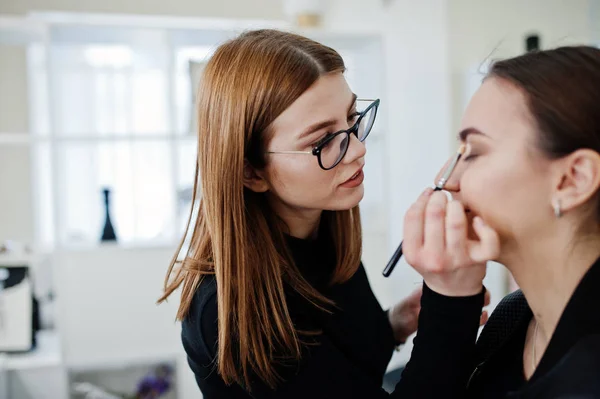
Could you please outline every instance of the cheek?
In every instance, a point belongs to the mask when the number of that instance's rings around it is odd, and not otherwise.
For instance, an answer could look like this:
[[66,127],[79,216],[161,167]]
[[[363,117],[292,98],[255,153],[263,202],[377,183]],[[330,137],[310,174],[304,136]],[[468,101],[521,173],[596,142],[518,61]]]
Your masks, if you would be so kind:
[[501,200],[499,193],[503,191],[499,186],[507,186],[507,181],[492,170],[481,168],[469,168],[463,175],[460,182],[461,195],[466,205],[471,210],[470,219],[476,215],[481,216],[486,222],[494,227],[495,223],[496,210],[498,210],[498,204]]
[[539,224],[539,219],[544,217],[546,211],[541,205],[544,190],[540,183],[541,179],[534,172],[527,161],[518,162],[514,160],[511,162],[488,163],[475,166],[465,171],[461,179],[461,189],[462,197],[474,215],[479,215],[506,240],[527,234],[531,234],[531,229]]
[[319,166],[315,157],[308,159],[298,160],[291,160],[288,162],[281,162],[273,163],[269,168],[269,180],[273,193],[284,202],[292,204],[296,204],[304,206],[331,194],[331,183],[334,179],[335,171],[324,172]]

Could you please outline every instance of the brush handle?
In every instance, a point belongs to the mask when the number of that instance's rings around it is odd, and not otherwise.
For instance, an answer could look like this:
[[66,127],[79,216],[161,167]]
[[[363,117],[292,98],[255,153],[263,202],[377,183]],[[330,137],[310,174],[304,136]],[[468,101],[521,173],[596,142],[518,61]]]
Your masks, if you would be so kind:
[[[399,261],[403,254],[403,241],[401,241],[401,242],[387,264],[382,273],[384,277],[389,277],[393,271],[398,261]],[[437,186],[436,186],[433,191],[441,191],[443,187]]]
[[385,277],[389,277],[394,269],[398,261],[399,261],[403,254],[403,242],[401,242],[394,253],[386,266],[383,271],[383,276]]

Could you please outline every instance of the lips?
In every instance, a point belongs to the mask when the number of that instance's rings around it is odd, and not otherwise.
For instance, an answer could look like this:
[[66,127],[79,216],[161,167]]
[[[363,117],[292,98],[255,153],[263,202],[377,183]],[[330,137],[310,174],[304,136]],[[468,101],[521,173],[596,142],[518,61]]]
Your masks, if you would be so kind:
[[361,168],[357,170],[355,174],[353,175],[343,183],[342,184],[348,183],[349,182],[357,178],[361,173],[363,169],[363,167],[361,167]]
[[361,168],[358,171],[347,180],[339,186],[341,187],[346,188],[353,188],[357,187],[361,185],[364,179],[364,174],[361,166]]

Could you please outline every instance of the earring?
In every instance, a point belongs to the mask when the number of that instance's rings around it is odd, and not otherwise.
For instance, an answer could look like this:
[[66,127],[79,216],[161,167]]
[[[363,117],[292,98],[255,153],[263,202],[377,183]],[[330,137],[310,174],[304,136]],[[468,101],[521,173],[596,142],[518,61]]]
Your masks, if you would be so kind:
[[553,204],[554,212],[555,216],[559,219],[562,215],[562,211],[560,201],[559,199],[556,199]]

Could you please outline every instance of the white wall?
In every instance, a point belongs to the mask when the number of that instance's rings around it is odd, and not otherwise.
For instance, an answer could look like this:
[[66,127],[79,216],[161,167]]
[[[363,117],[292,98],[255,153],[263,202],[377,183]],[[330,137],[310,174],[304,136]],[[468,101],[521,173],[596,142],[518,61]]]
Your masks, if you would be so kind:
[[33,222],[30,177],[30,152],[27,147],[19,145],[0,147],[0,244],[6,240],[13,240],[31,244],[33,236]]
[[[29,182],[30,170],[29,150],[23,146],[0,147],[0,243],[8,239],[30,241],[33,234],[33,227],[31,213],[31,194]],[[23,47],[0,44],[0,98],[0,132],[26,132],[28,127],[26,66],[26,53]]]
[[27,97],[27,82],[25,78],[24,72],[27,68],[25,48],[21,46],[0,44],[0,86],[2,89],[0,92],[0,131],[10,131],[19,132],[26,131],[28,126]]
[[596,45],[600,45],[600,0],[590,0],[590,21],[592,32],[592,40]]
[[[532,33],[540,34],[542,49],[572,44],[590,44],[592,35],[592,20],[591,13],[594,3],[598,10],[598,0],[506,0],[501,2],[492,0],[451,0],[448,11],[448,35],[450,58],[450,67],[452,72],[453,132],[457,131],[465,103],[465,95],[464,88],[467,71],[479,65],[491,54],[491,58],[503,58],[515,56],[525,52],[525,35]],[[600,11],[597,11],[597,24],[600,24]]]

